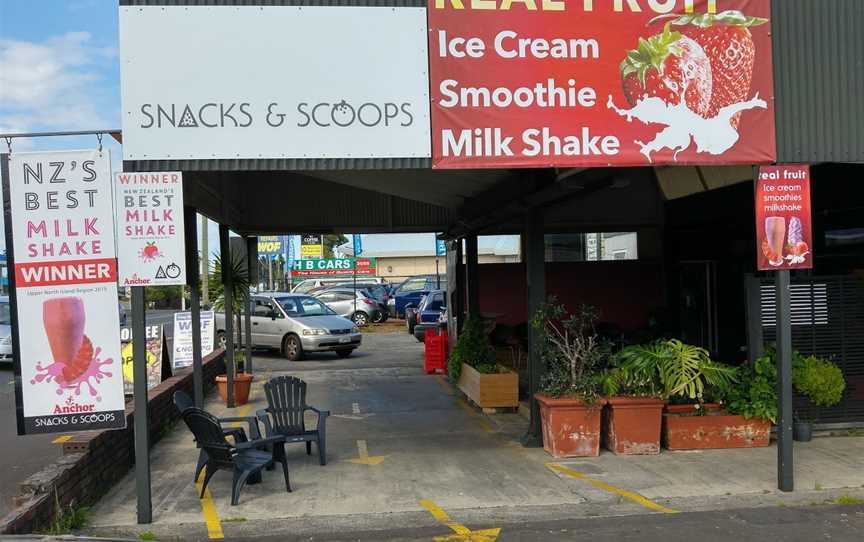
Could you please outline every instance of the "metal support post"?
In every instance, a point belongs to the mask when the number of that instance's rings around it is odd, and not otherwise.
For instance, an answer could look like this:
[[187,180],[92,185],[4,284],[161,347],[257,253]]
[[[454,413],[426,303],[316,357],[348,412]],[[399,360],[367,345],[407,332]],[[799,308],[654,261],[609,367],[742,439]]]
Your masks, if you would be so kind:
[[253,259],[253,255],[257,255],[257,237],[249,237],[246,239],[247,245],[247,255],[246,259],[247,265],[247,276],[249,277],[244,298],[245,300],[245,308],[244,312],[245,316],[245,357],[244,372],[248,374],[253,374],[252,347],[251,296],[251,285],[253,278],[257,278],[257,269],[258,261],[257,256]]
[[[542,211],[533,207],[527,211],[524,235],[524,249],[526,268],[527,297],[528,313],[527,318],[529,323],[535,313],[545,301],[546,294],[545,265],[545,243]],[[540,355],[538,331],[529,325],[528,334],[528,365],[530,413],[530,420],[528,429],[522,440],[523,445],[527,447],[537,447],[542,446],[542,438],[539,405],[534,396],[539,391],[539,382],[544,371],[543,362]]]
[[152,522],[151,483],[149,457],[149,412],[148,399],[146,319],[145,296],[145,287],[135,286],[132,288],[132,323],[133,359],[134,439],[135,470],[137,497],[137,520],[139,524],[148,524]]
[[479,289],[478,250],[477,235],[468,235],[465,239],[466,279],[468,312],[469,317],[480,317]]
[[778,487],[781,491],[790,492],[794,490],[793,449],[792,361],[790,290],[790,270],[780,270],[775,273],[776,287],[776,321],[778,382],[779,414],[777,431],[778,439]]
[[221,258],[221,269],[223,285],[223,301],[225,320],[226,351],[225,355],[227,395],[226,404],[228,408],[234,408],[234,373],[235,369],[234,358],[234,318],[233,301],[232,258],[229,240],[229,228],[225,225],[220,223],[219,228],[220,254]]
[[200,273],[200,266],[198,258],[197,210],[190,206],[184,206],[184,213],[187,278],[186,282],[190,290],[190,301],[192,344],[193,392],[194,404],[199,408],[203,407],[203,376],[201,335],[200,300],[199,288],[201,284]]

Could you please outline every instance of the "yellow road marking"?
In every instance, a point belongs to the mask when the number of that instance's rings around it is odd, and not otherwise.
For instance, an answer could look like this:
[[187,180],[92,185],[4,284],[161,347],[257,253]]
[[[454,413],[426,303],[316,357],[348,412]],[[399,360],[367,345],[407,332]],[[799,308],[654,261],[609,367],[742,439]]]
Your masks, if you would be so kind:
[[[223,539],[224,535],[219,516],[214,503],[209,489],[205,489],[204,496],[200,499],[203,514],[207,528],[208,534],[208,538],[213,539]],[[201,486],[204,473],[206,472],[202,471],[201,475],[195,484],[197,495],[201,495]]]
[[57,444],[61,444],[66,442],[72,439],[74,437],[71,435],[64,435],[56,438],[52,441],[52,443]]
[[487,433],[494,433],[495,430],[485,417],[481,414],[475,411],[475,409],[468,404],[462,399],[458,399],[457,404],[470,415],[477,418],[482,430]]
[[448,385],[446,381],[442,375],[436,375],[436,380],[438,383],[444,390],[448,395],[454,395],[453,389]]
[[[245,417],[251,409],[251,404],[246,404],[239,409],[236,413],[236,417]],[[232,427],[242,427],[244,422],[238,422],[233,422],[229,425]]]
[[664,513],[678,513],[679,511],[665,507],[650,500],[636,493],[628,491],[589,477],[583,474],[561,465],[552,463],[546,463],[546,466],[550,469],[575,479],[585,481],[598,488],[618,495],[628,499],[642,506],[652,510]]
[[495,542],[500,534],[501,529],[497,528],[474,531],[450,518],[447,513],[433,502],[425,499],[418,503],[428,511],[436,520],[454,531],[455,534],[443,536],[437,536],[432,539],[437,542],[461,541],[470,542]]
[[365,440],[357,440],[358,458],[347,460],[352,463],[367,465],[377,465],[384,461],[387,456],[369,456],[367,444]]

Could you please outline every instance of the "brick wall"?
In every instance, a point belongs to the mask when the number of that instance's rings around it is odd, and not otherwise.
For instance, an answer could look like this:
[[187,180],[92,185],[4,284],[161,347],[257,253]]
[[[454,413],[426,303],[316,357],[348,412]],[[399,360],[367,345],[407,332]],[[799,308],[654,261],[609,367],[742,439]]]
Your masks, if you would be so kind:
[[[0,521],[0,532],[7,534],[22,534],[46,529],[56,518],[59,509],[68,511],[70,507],[88,506],[95,503],[134,466],[134,406],[130,400],[126,409],[126,429],[79,433],[63,444],[63,457],[19,484],[19,493],[14,499],[15,509]],[[173,405],[173,392],[183,390],[193,396],[191,368],[180,371],[149,391],[151,445],[155,444],[161,437],[180,417]],[[225,372],[224,351],[218,350],[204,359],[203,370],[205,392],[215,385],[215,377]]]

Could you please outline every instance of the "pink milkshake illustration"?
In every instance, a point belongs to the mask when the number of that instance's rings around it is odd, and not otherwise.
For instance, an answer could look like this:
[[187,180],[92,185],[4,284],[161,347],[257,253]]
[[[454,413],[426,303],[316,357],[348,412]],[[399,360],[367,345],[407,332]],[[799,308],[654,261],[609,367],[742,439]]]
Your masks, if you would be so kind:
[[86,319],[84,303],[80,297],[70,297],[51,298],[43,302],[43,325],[52,356],[54,361],[45,367],[41,362],[36,364],[37,374],[30,384],[44,381],[57,383],[56,393],[61,396],[65,390],[74,390],[75,395],[80,395],[81,387],[86,384],[89,389],[90,395],[100,399],[94,386],[106,376],[110,377],[111,373],[103,371],[101,367],[113,363],[113,359],[99,360],[100,348],[94,348],[91,341],[84,333]]
[[768,257],[769,264],[776,267],[782,265],[784,261],[783,249],[786,235],[786,222],[784,217],[770,216],[772,217],[766,217],[765,222],[766,238],[769,249]]

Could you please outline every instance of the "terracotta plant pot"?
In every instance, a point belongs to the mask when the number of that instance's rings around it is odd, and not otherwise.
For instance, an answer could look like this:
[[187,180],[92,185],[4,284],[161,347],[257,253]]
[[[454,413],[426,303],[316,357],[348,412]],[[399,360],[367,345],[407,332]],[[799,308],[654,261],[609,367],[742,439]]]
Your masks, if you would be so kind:
[[725,414],[718,404],[705,405],[708,413],[704,415],[691,415],[695,410],[692,405],[668,405],[666,414],[664,415],[663,440],[666,447],[671,450],[718,449],[764,447],[769,445],[771,421],[755,418],[747,420],[743,416]]
[[607,402],[609,406],[609,414],[607,420],[607,448],[614,453],[621,455],[655,455],[660,453],[660,440],[663,415],[664,401],[653,397],[610,397]]
[[601,422],[601,417],[604,400],[599,400],[591,405],[576,399],[556,399],[538,393],[535,397],[540,407],[541,421],[544,449],[555,458],[578,457],[591,457],[599,455]]
[[457,384],[460,390],[464,393],[477,405],[482,408],[519,407],[518,395],[519,389],[517,373],[511,371],[493,374],[484,374],[480,373],[470,365],[463,363],[460,377]]
[[[236,373],[234,377],[233,393],[234,397],[235,405],[243,405],[248,402],[253,376],[245,373]],[[227,401],[227,375],[218,375],[215,379],[220,397],[223,401]]]

